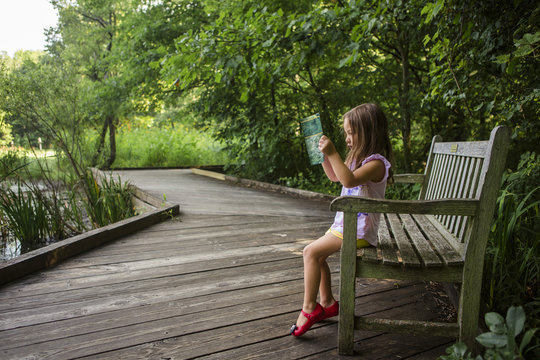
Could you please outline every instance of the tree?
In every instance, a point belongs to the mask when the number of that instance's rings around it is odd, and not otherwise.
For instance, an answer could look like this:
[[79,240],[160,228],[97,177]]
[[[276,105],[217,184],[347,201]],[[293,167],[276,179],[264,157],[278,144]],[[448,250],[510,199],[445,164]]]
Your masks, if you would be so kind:
[[[345,17],[350,28],[350,42],[348,46],[349,51],[342,60],[342,64],[357,64],[369,67],[376,71],[366,72],[361,74],[362,79],[371,78],[373,82],[377,84],[373,89],[377,97],[382,99],[383,106],[394,116],[399,119],[399,131],[402,142],[402,153],[403,159],[400,165],[407,173],[412,170],[412,164],[415,157],[412,153],[412,130],[415,124],[419,124],[428,117],[428,113],[421,106],[427,80],[428,65],[426,61],[426,51],[422,45],[423,34],[418,25],[423,4],[421,1],[361,1],[349,3]],[[434,135],[426,134],[429,139]]]
[[444,105],[455,112],[453,117],[461,117],[456,120],[466,132],[467,137],[486,137],[489,129],[498,124],[508,124],[514,131],[511,151],[509,155],[509,164],[517,164],[520,154],[527,150],[538,149],[540,126],[539,86],[540,70],[538,53],[540,45],[540,5],[534,1],[522,0],[503,2],[494,0],[475,3],[459,0],[437,1],[427,3],[423,11],[425,23],[435,23],[436,27],[433,32],[426,32],[425,43],[431,45],[430,58],[431,64],[430,73],[432,77],[428,99],[444,98]]
[[75,175],[80,178],[85,170],[84,152],[82,150],[80,141],[82,125],[86,119],[81,107],[81,80],[74,73],[49,57],[44,55],[38,63],[27,59],[19,67],[11,70],[3,69],[0,74],[0,110],[6,113],[5,119],[10,123],[15,123],[23,129],[28,145],[35,146],[36,142],[32,141],[31,135],[43,137],[52,143],[55,148],[61,151],[68,160]]
[[[350,80],[352,71],[346,68],[340,68],[335,60],[338,56],[344,35],[339,27],[338,18],[333,7],[300,1],[297,6],[290,4],[285,10],[278,8],[272,2],[232,1],[218,7],[207,5],[209,23],[189,32],[178,39],[176,52],[164,58],[163,74],[173,82],[176,78],[181,96],[198,89],[193,106],[202,116],[206,124],[218,138],[225,140],[229,150],[243,166],[244,175],[273,180],[303,172],[317,171],[308,168],[302,139],[298,135],[299,119],[316,112],[320,112],[325,131],[337,141],[342,141],[340,114],[358,101],[352,100],[357,94],[345,90],[355,87]],[[241,141],[229,141],[236,137]],[[342,86],[348,82],[350,86]]]
[[129,4],[128,0],[51,0],[59,15],[59,21],[58,28],[49,30],[49,51],[74,68],[89,81],[86,83],[87,89],[86,106],[95,124],[101,127],[95,154],[91,163],[96,166],[102,157],[107,133],[109,141],[109,152],[101,164],[104,168],[108,168],[113,164],[116,154],[116,143],[115,136],[119,118],[123,111],[123,104],[127,101],[128,90],[122,80],[121,65],[115,62],[113,52],[118,34],[118,23],[122,13],[127,10]]

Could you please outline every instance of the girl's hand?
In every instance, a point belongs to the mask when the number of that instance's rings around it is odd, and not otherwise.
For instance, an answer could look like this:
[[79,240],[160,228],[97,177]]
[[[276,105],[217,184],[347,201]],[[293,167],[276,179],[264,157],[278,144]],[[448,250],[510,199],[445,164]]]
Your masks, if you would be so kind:
[[336,149],[334,145],[330,139],[326,136],[322,135],[321,139],[320,137],[318,148],[324,155],[329,156],[335,153]]

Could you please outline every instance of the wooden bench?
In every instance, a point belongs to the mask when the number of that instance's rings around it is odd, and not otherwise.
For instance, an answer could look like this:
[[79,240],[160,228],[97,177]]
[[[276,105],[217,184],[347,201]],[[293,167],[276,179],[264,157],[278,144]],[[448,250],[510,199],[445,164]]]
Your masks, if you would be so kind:
[[[472,348],[477,333],[484,254],[503,173],[510,136],[507,127],[498,127],[492,130],[489,141],[461,142],[441,142],[441,136],[434,136],[424,174],[395,176],[396,182],[422,183],[419,200],[404,201],[400,200],[372,199],[343,196],[334,200],[331,205],[332,211],[344,211],[344,239],[341,252],[340,295],[340,310],[338,332],[338,349],[340,354],[353,354],[354,329],[455,337]],[[448,323],[374,318],[354,316],[355,292],[355,277],[366,278],[405,279],[457,283],[461,284],[457,323]],[[358,212],[373,213],[382,213],[379,232],[379,246],[356,250],[356,224]]]

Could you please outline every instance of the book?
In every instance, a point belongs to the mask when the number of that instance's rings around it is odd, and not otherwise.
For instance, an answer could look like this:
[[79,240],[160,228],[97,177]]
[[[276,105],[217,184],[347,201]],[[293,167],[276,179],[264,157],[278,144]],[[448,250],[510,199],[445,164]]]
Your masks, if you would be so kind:
[[300,120],[301,130],[305,140],[307,150],[311,165],[315,165],[320,164],[324,161],[324,156],[318,148],[319,141],[323,134],[322,127],[320,119],[320,115],[318,113],[305,118]]

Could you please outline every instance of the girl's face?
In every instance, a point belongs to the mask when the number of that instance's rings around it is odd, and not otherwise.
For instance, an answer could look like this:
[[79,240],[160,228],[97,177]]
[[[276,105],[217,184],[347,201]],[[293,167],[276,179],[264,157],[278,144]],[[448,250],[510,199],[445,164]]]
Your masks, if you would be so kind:
[[349,119],[345,117],[344,122],[344,129],[346,136],[346,144],[349,149],[352,149],[357,143],[358,139],[358,135],[355,133],[353,133],[353,131],[349,123]]

